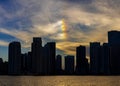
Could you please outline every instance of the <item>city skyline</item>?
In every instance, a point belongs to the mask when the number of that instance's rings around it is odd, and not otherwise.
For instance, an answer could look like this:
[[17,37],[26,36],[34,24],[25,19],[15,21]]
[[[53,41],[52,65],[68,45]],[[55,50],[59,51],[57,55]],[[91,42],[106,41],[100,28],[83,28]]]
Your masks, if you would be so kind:
[[[31,51],[29,51],[26,53],[21,53],[21,43],[16,41],[9,43],[9,47],[8,53],[9,57],[8,58],[8,62],[3,62],[2,58],[0,58],[0,62],[1,66],[0,70],[0,74],[4,75],[119,75],[120,73],[120,60],[119,56],[120,50],[120,31],[117,31],[113,30],[108,32],[108,43],[103,43],[101,46],[100,42],[90,42],[90,63],[86,57],[86,46],[80,45],[77,47],[76,48],[76,60],[74,55],[68,55],[64,56],[64,61],[62,60],[62,56],[60,55],[56,55],[56,42],[47,42],[43,47],[42,44],[42,38],[40,37],[33,37],[33,41],[31,44]],[[64,63],[64,67],[63,69],[63,65]]]
[[7,49],[8,44],[14,40],[15,41],[20,41],[22,46],[22,52],[26,53],[29,49],[30,52],[30,43],[32,42],[32,38],[35,37],[42,37],[43,39],[43,45],[45,45],[48,41],[52,41],[56,42],[57,52],[59,54],[66,55],[68,54],[75,55],[75,47],[82,45],[88,46],[90,41],[91,42],[107,42],[107,32],[111,30],[120,30],[120,24],[119,26],[120,19],[119,12],[119,5],[120,1],[118,0],[89,0],[19,0],[21,1],[15,0],[1,0],[0,3],[0,16],[1,14],[0,21],[0,57],[2,57],[4,61],[7,60],[8,54],[7,55],[8,47]]
[[[56,57],[57,55],[61,55],[63,59],[62,59],[62,63],[63,63],[63,61],[65,58],[64,57],[68,55],[75,56],[75,59],[77,59],[77,56],[76,53],[78,53],[76,52],[77,49],[76,48],[81,46],[85,46],[87,48],[85,49],[85,54],[86,54],[85,57],[88,61],[90,63],[90,45],[91,45],[91,43],[99,43],[99,46],[101,46],[104,45],[104,44],[109,42],[109,39],[107,38],[108,39],[107,42],[99,42],[99,41],[93,41],[93,42],[89,42],[88,45],[80,44],[79,43],[76,43],[77,44],[77,46],[74,46],[74,52],[75,52],[74,54],[68,53],[69,54],[57,53],[57,47],[56,47]],[[31,52],[31,49],[32,48],[30,44],[30,49],[25,50],[25,53],[23,49],[22,43],[20,41],[11,41],[11,42],[19,42],[21,44],[21,54],[26,54],[26,53]],[[46,44],[43,45],[44,41],[43,41],[43,38],[41,40],[42,41],[41,47],[44,47],[47,43],[49,43],[49,42],[46,42]],[[8,53],[9,53],[9,49],[8,48],[9,47],[9,43],[8,46],[6,46],[7,47],[7,52],[6,53],[7,53],[7,57],[6,57],[8,59]],[[4,62],[9,61],[5,59],[2,57],[1,58],[3,59]],[[119,31],[116,30],[110,30],[114,32],[114,31],[119,33]],[[110,31],[108,31],[107,37]],[[117,35],[115,37],[119,38]],[[64,66],[62,65],[62,68],[64,68]],[[37,37],[33,37],[33,38],[37,38]],[[67,45],[64,45],[63,47]],[[53,41],[51,41],[52,43]],[[69,44],[72,45],[72,44]],[[32,44],[32,42],[31,43]],[[75,63],[76,64],[76,62]],[[39,38],[39,37],[38,37]],[[41,38],[41,37],[40,37]],[[56,43],[57,44],[57,43]]]

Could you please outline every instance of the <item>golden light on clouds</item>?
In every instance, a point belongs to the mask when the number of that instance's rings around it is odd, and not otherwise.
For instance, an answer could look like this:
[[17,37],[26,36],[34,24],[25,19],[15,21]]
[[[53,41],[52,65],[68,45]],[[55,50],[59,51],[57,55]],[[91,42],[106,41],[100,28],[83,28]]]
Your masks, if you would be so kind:
[[61,25],[62,31],[66,31],[67,27],[66,23],[64,19],[62,19],[62,27]]
[[67,39],[67,35],[66,31],[67,29],[67,25],[64,19],[63,20],[62,18],[61,23],[62,35],[63,39]]
[[60,42],[56,44],[56,48],[63,51],[67,54],[71,55],[75,55],[76,54],[75,50],[76,52],[76,47],[80,46],[81,45],[88,46],[89,43],[85,43],[75,42],[68,42],[64,41],[66,42]]
[[58,30],[56,31],[57,35],[56,38],[60,39],[61,40],[66,40],[67,38],[67,25],[65,21],[65,19],[62,19],[58,21],[57,22],[52,24],[53,25],[53,29]]

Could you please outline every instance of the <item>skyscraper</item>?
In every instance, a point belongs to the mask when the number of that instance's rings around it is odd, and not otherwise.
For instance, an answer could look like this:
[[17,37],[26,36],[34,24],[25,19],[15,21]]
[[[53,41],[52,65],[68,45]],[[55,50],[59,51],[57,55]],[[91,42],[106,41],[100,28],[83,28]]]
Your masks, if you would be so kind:
[[28,74],[31,74],[32,72],[32,52],[28,52],[28,55],[26,59],[26,69]]
[[9,45],[9,57],[8,55],[9,58],[8,59],[9,63],[8,66],[9,64],[8,73],[13,75],[16,74],[20,74],[21,72],[21,47],[20,42],[11,42]]
[[104,43],[102,47],[102,51],[101,64],[101,73],[104,74],[108,74],[106,75],[110,74],[110,56],[109,47],[108,43]]
[[21,54],[21,70],[22,74],[27,74],[27,62],[28,54],[26,52],[25,54]]
[[55,62],[56,50],[56,46],[55,42],[50,42],[46,44],[44,48],[45,48],[45,53],[44,51],[45,57],[45,62],[46,64],[45,65],[46,69],[45,69],[47,73],[47,75],[51,75],[55,74]]
[[62,56],[61,55],[57,55],[56,58],[56,74],[61,74],[62,72]]
[[110,49],[110,70],[112,74],[120,74],[120,31],[109,31],[108,34],[108,42]]
[[100,66],[101,62],[101,47],[99,42],[92,42],[94,43],[90,43],[90,70],[91,74],[99,74],[100,72],[100,70],[101,66],[100,68],[101,64]]
[[33,40],[32,47],[31,51],[32,49],[32,70],[33,74],[38,74],[38,75],[43,73],[43,66],[44,62],[43,64],[43,59],[42,48],[43,50],[42,45],[42,41],[40,37],[34,37]]
[[111,45],[120,45],[120,31],[109,31],[108,34],[108,43]]
[[86,50],[85,46],[80,46],[76,48],[76,74],[88,74],[89,70],[89,66],[88,61],[86,58]]
[[4,67],[3,69],[4,65],[3,60],[4,59],[0,58],[0,75],[3,74],[4,70],[3,71]]
[[70,73],[70,75],[73,74],[74,74],[74,56],[73,56],[67,55],[69,56],[65,56],[65,73],[69,75]]

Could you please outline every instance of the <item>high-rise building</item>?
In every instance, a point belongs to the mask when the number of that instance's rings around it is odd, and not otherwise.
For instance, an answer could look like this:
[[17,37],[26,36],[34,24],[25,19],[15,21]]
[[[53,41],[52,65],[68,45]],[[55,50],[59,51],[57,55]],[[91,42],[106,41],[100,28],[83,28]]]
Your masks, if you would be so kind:
[[57,55],[56,58],[56,74],[61,74],[62,72],[62,56],[61,55]]
[[33,40],[32,47],[31,51],[32,49],[32,70],[33,74],[39,74],[37,75],[43,74],[43,66],[44,68],[43,64],[44,66],[43,59],[44,58],[42,53],[43,51],[42,45],[42,41],[40,37],[34,37]]
[[94,43],[90,43],[90,70],[91,74],[99,74],[100,73],[101,65],[100,66],[101,62],[101,47],[99,42],[92,42]]
[[120,45],[120,31],[109,31],[108,34],[108,43],[111,45]]
[[120,74],[120,31],[109,31],[108,34],[108,42],[110,49],[110,70],[112,74]]
[[12,75],[16,74],[20,74],[21,72],[21,46],[20,42],[11,42],[9,45],[9,57],[8,55],[9,59],[8,57],[9,64],[7,65],[9,65],[8,72],[10,74],[14,74]]
[[4,65],[3,60],[4,59],[0,58],[0,75],[3,74],[3,71],[4,67],[3,69]]
[[111,74],[120,74],[120,55],[119,57],[120,53],[120,46],[112,46],[114,45],[110,46],[110,68]]
[[26,69],[28,74],[31,74],[32,72],[32,52],[28,52],[28,55],[26,59]]
[[54,75],[55,73],[55,62],[56,50],[56,46],[55,42],[51,42],[47,43],[44,47],[44,52],[45,56],[44,54],[45,58],[44,62],[45,60],[45,69],[44,69],[47,75]]
[[74,74],[74,56],[68,56],[70,55],[66,56],[65,57],[65,73],[69,75],[70,73],[70,75],[73,74]]
[[21,54],[21,70],[22,74],[27,74],[27,62],[28,54],[26,52],[25,54]]
[[88,74],[89,72],[89,67],[88,60],[86,58],[86,50],[85,46],[80,46],[76,48],[76,74]]
[[107,73],[107,75],[110,74],[110,59],[109,55],[110,55],[109,51],[109,47],[108,43],[104,43],[102,47],[102,51],[101,64],[101,73],[106,75]]

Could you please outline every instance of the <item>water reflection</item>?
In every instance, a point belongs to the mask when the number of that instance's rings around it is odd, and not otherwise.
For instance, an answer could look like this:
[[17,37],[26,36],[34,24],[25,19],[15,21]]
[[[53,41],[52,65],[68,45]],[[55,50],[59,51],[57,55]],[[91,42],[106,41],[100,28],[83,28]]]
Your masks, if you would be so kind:
[[11,76],[0,76],[0,86],[120,86],[120,76],[13,76],[15,77]]

